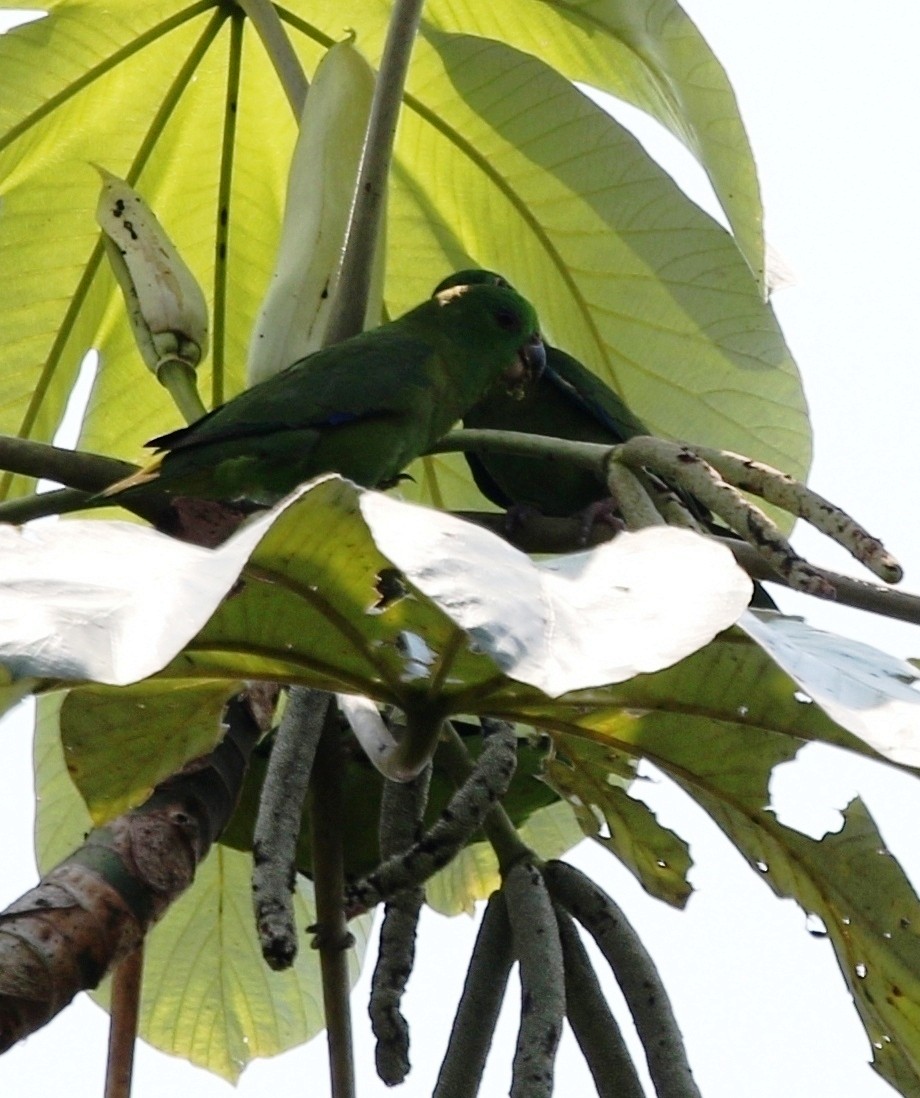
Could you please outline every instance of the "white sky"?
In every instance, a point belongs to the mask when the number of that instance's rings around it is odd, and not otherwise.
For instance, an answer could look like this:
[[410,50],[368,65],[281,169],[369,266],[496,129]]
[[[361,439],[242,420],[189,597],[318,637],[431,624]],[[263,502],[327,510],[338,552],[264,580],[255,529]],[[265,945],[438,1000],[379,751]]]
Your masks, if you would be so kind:
[[[920,38],[920,7],[915,0],[884,0],[873,11],[854,0],[685,0],[684,6],[711,43],[734,83],[762,176],[769,238],[795,272],[799,283],[776,296],[776,308],[804,377],[817,440],[812,486],[858,515],[905,563],[908,588],[920,591],[920,521],[916,518],[917,452],[918,285],[920,160],[915,149],[920,93],[916,46]],[[611,856],[584,843],[574,858],[619,899],[659,963],[682,1024],[697,1077],[706,1098],[825,1098],[883,1098],[894,1093],[866,1064],[870,1051],[827,943],[807,935],[804,915],[792,902],[776,900],[700,811],[669,787],[656,783],[645,794],[663,819],[693,843],[695,895],[683,914],[650,900]],[[920,878],[918,783],[885,768],[814,748],[773,781],[788,823],[826,822],[857,790],[867,799],[890,847],[916,883]],[[0,1060],[0,1094],[67,1094],[75,1098],[101,1095],[105,1053],[105,1015],[84,1000]],[[472,922],[428,916],[424,921],[417,970],[406,1002],[416,1068],[399,1094],[407,1098],[430,1095],[474,929]],[[35,882],[27,820],[30,760],[21,721],[6,725],[0,831],[5,837],[0,907]],[[328,1094],[322,1040],[246,1070],[238,1094],[303,1093],[319,1098]],[[850,634],[902,656],[920,655],[918,630],[840,608],[784,598],[783,609],[806,614],[813,624]],[[135,1098],[172,1093],[229,1098],[227,1085],[144,1047],[140,1053]],[[482,1094],[507,1094],[515,1027],[514,1011],[506,1011]],[[363,980],[355,1001],[361,1098],[391,1093],[375,1079],[363,1013],[367,983]],[[557,1094],[592,1094],[589,1078],[570,1040],[559,1062]],[[819,537],[799,533],[796,544],[820,563],[845,569],[844,558]]]

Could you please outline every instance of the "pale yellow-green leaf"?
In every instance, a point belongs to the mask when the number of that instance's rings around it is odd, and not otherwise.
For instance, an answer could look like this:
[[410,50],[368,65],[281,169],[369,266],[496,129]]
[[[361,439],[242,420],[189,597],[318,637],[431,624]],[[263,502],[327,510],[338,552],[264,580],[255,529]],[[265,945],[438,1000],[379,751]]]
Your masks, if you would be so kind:
[[[302,930],[298,955],[293,967],[282,973],[271,972],[262,959],[256,935],[251,902],[252,857],[217,844],[198,871],[195,883],[177,902],[150,936],[144,971],[145,998],[141,1021],[142,1034],[150,1043],[234,1081],[250,1060],[275,1054],[309,1040],[324,1028],[318,951],[311,949],[304,929],[315,922],[311,885],[300,878],[294,900],[294,923]],[[351,981],[357,977],[370,923],[369,916],[349,924],[359,943],[349,956]]]
[[629,867],[649,893],[677,907],[683,907],[692,892],[686,876],[692,862],[686,842],[659,823],[646,805],[630,796],[627,790],[632,775],[627,768],[628,777],[623,775],[625,759],[613,748],[572,736],[556,735],[556,755],[547,764],[546,781],[570,802],[583,833],[604,845]]
[[[500,42],[448,30],[507,35],[508,42],[546,54],[572,76],[612,87],[618,71],[621,93],[687,130],[726,142],[722,193],[745,194],[749,158],[721,72],[675,4],[655,5],[654,16],[615,0],[565,10],[528,0],[511,0],[506,16],[433,0],[411,67],[391,187],[386,303],[390,314],[420,300],[451,267],[477,262],[500,268],[537,302],[548,333],[615,386],[656,431],[749,452],[798,476],[807,468],[809,442],[799,381],[772,316],[730,237],[692,205],[614,122],[543,62]],[[220,401],[240,389],[246,343],[275,255],[284,177],[295,123],[260,44],[237,10],[212,5],[62,3],[46,18],[0,40],[0,171],[6,199],[0,229],[0,313],[8,336],[0,406],[0,430],[48,439],[59,422],[82,351],[95,344],[103,356],[81,444],[136,460],[145,439],[180,422],[167,396],[142,371],[112,279],[102,266],[92,219],[95,191],[91,158],[130,180],[142,191],[207,292],[213,313],[214,354],[201,373],[206,403]],[[383,2],[327,6],[303,1],[284,13],[308,72],[346,25],[355,27],[359,49],[376,60],[388,7]],[[469,504],[473,491],[464,480],[425,490],[429,497]],[[0,486],[5,495],[27,491],[28,481],[6,478]]]
[[[433,39],[438,31],[473,35],[502,42],[543,61],[571,79],[602,89],[648,112],[686,144],[707,171],[751,268],[763,278],[762,211],[754,161],[728,78],[698,29],[674,0],[578,0],[568,3],[547,3],[542,0],[509,0],[487,5],[474,0],[429,0],[425,7],[420,36]],[[341,25],[355,27],[375,63],[381,52],[384,26],[392,4],[385,0],[343,0],[333,8],[318,2],[287,5],[286,19],[306,33],[337,37]]]
[[81,686],[66,694],[60,716],[62,743],[71,778],[91,811],[96,827],[144,801],[158,783],[179,770],[190,759],[210,753],[223,736],[221,717],[227,699],[240,688],[238,684],[225,682],[144,682],[126,687]]
[[66,696],[64,692],[60,692],[36,699],[36,720],[33,753],[34,757],[36,804],[35,835],[36,858],[40,872],[45,873],[80,845],[94,824],[67,771],[60,740],[59,723],[61,707]]
[[648,112],[686,144],[706,170],[732,226],[740,249],[762,283],[764,275],[763,214],[754,160],[729,80],[705,39],[681,7],[672,0],[581,0],[575,3],[544,3],[531,0],[507,0],[485,5],[474,0],[451,0],[425,8],[432,25],[445,30],[471,32],[503,41],[542,60],[571,79],[604,90]]

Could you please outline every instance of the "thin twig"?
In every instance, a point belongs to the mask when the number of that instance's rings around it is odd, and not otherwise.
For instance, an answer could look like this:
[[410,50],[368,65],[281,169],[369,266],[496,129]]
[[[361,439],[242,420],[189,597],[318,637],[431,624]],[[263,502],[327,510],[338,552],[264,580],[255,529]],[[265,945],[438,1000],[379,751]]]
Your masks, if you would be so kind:
[[474,946],[464,986],[451,1031],[450,1039],[433,1094],[433,1098],[476,1098],[497,1023],[513,961],[511,930],[504,895],[496,890],[489,898]]
[[43,478],[69,487],[93,493],[138,470],[136,465],[98,454],[82,451],[76,451],[36,441],[0,435],[0,468],[9,472],[37,479]]
[[343,904],[344,883],[343,824],[343,783],[344,761],[335,710],[330,706],[317,750],[311,779],[310,820],[316,913],[314,948],[319,948],[332,1090],[332,1098],[355,1098],[355,1078],[352,1045],[352,1027],[349,1003],[350,987],[347,953],[354,941],[347,927]]
[[20,525],[33,520],[50,516],[69,513],[87,508],[92,494],[82,490],[73,488],[63,488],[5,501],[0,504],[0,523],[5,524]]
[[886,582],[899,583],[903,576],[903,569],[879,540],[870,534],[846,512],[811,489],[779,470],[741,455],[694,445],[689,447],[737,488],[754,494],[792,514],[801,518],[848,550],[852,556]]
[[599,1098],[644,1098],[644,1091],[619,1026],[607,1002],[577,928],[568,912],[556,905],[555,909],[562,947],[565,973],[566,1015],[593,1077]]
[[427,454],[473,451],[479,453],[511,454],[528,457],[551,457],[594,471],[600,486],[606,482],[606,466],[612,447],[608,444],[581,442],[513,431],[465,428],[450,432],[429,448]]
[[[503,731],[489,738],[483,751],[472,770],[431,829],[401,855],[387,859],[374,871],[348,887],[346,894],[346,906],[349,911],[366,910],[401,891],[422,883],[451,861],[483,823],[490,810],[506,791],[514,772],[516,757],[516,742],[510,726],[503,726]],[[515,840],[523,853],[529,853],[514,833]]]
[[608,469],[608,487],[628,527],[633,530],[664,524],[664,520],[634,470],[617,463],[611,463]]
[[300,687],[291,689],[286,710],[274,740],[262,789],[254,832],[252,892],[254,912],[263,956],[271,969],[282,970],[290,967],[297,955],[298,937],[292,900],[296,877],[296,853],[303,809],[317,746],[332,699],[327,692]]
[[792,547],[774,522],[759,508],[747,501],[740,492],[721,477],[718,472],[689,448],[650,436],[637,436],[611,450],[611,460],[637,467],[647,467],[678,482],[705,506],[718,515],[741,537],[755,546],[774,568],[787,578],[791,587],[817,597],[833,599],[834,590],[814,567],[802,558]]
[[521,982],[521,1022],[513,1065],[510,1098],[552,1098],[555,1057],[562,1032],[566,1003],[563,960],[558,928],[551,901],[541,872],[533,863],[519,862],[506,874],[503,886],[512,933],[514,952],[519,962]]
[[[424,900],[424,891],[419,885],[399,893],[387,903],[380,932],[378,958],[372,980],[369,1010],[373,1031],[377,1040],[375,1059],[378,1076],[390,1087],[403,1082],[409,1071],[409,1026],[400,1009],[401,1000],[414,964],[416,935],[420,911]],[[420,837],[432,769],[429,765],[416,779],[407,783],[385,781],[380,816],[380,852],[383,859],[405,852]]]
[[584,926],[594,938],[617,979],[631,1013],[644,1048],[649,1070],[658,1098],[702,1098],[693,1077],[683,1042],[667,993],[656,968],[638,935],[614,901],[588,877],[573,866],[560,861],[549,861],[542,870],[551,896]]
[[195,369],[188,363],[176,357],[172,357],[160,363],[157,369],[157,380],[166,388],[184,419],[191,425],[207,413],[197,387]]
[[423,7],[423,0],[395,0],[393,6],[372,102],[366,139],[350,218],[342,264],[325,336],[325,342],[328,346],[361,332],[365,315],[382,215],[397,123],[409,61]]
[[303,69],[274,6],[269,0],[237,0],[239,7],[243,10],[257,32],[270,59],[296,119],[301,119],[309,85]]
[[[516,829],[501,804],[497,799],[489,809],[481,825],[497,857],[500,871],[503,875],[514,863],[534,857],[533,853],[521,839]],[[445,722],[438,754],[439,762],[443,763],[451,779],[458,788],[462,786],[473,772],[475,764],[463,740],[451,722]],[[503,722],[484,717],[481,721],[484,736],[491,736],[497,733],[504,738],[510,747],[510,739],[513,735],[513,727]],[[513,747],[516,753],[516,740]]]
[[104,1098],[130,1098],[142,987],[144,948],[142,942],[134,951],[122,960],[113,973],[111,992],[109,1037]]

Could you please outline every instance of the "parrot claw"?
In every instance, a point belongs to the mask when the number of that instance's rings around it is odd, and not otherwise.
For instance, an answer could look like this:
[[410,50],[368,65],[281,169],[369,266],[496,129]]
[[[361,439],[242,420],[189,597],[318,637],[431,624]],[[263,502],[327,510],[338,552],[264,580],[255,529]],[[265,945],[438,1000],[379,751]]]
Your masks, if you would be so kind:
[[619,513],[619,503],[612,495],[591,504],[579,513],[579,543],[584,546],[588,544],[593,527],[602,523],[612,529],[615,534],[626,531],[627,527]]

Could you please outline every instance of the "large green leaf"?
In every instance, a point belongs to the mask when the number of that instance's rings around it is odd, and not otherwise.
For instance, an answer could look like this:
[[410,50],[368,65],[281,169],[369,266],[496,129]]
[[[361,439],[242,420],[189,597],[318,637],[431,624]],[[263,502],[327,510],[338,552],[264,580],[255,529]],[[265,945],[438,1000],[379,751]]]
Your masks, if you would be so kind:
[[728,77],[693,23],[674,0],[578,0],[561,4],[529,0],[507,0],[500,4],[484,5],[472,0],[428,4],[426,14],[431,25],[445,30],[472,32],[505,42],[540,59],[572,79],[597,87],[647,111],[686,144],[705,168],[732,225],[740,248],[762,283],[764,278],[764,252],[761,199],[753,159]]
[[[501,269],[539,304],[547,332],[617,387],[654,429],[751,453],[800,476],[808,464],[808,433],[798,378],[773,317],[730,236],[689,202],[625,131],[544,62],[519,49],[540,52],[572,78],[593,80],[652,110],[706,152],[723,194],[746,195],[735,217],[756,235],[749,156],[724,77],[676,4],[662,4],[600,3],[569,7],[519,0],[491,12],[433,0],[410,69],[391,188],[386,300],[392,312],[425,296],[449,268],[475,261]],[[201,373],[209,400],[221,400],[239,389],[249,331],[272,265],[286,164],[293,143],[294,123],[261,45],[236,9],[210,4],[78,4],[61,0],[46,18],[0,39],[0,172],[5,200],[0,230],[0,311],[7,336],[0,430],[49,439],[60,420],[81,355],[92,344],[102,355],[82,442],[89,447],[136,459],[143,439],[177,423],[177,414],[140,366],[113,282],[101,261],[93,219],[97,183],[87,161],[96,159],[137,184],[208,291],[213,310],[214,351]],[[324,47],[348,25],[357,29],[359,47],[377,61],[388,5],[381,3],[330,5],[304,2],[282,12],[308,71],[313,72]],[[427,497],[467,504],[475,497],[466,474],[435,485],[422,481]],[[27,491],[27,481],[5,478],[5,494]],[[505,44],[459,31],[506,36]]]
[[[792,897],[823,922],[874,1048],[876,1068],[905,1095],[920,1095],[920,943],[915,929],[920,923],[920,902],[862,805],[855,801],[846,812],[843,830],[818,842],[780,823],[770,809],[769,780],[774,766],[791,759],[806,740],[821,738],[873,757],[871,748],[833,724],[827,715],[800,695],[794,682],[770,662],[765,653],[733,631],[675,667],[604,691],[613,704],[606,712],[597,704],[589,708],[588,691],[569,697],[543,720],[554,728],[558,747],[580,776],[599,775],[598,756],[611,747],[650,759],[693,797],[710,814],[751,865],[779,895]],[[592,801],[605,811],[607,805],[596,779]],[[533,710],[529,719],[541,723]]]
[[[269,1056],[307,1041],[324,1028],[318,953],[310,948],[304,929],[294,967],[282,974],[268,971],[261,956],[250,902],[252,856],[217,844],[199,868],[194,881],[149,935],[145,946],[144,989],[140,1029],[143,1038],[162,1050],[181,1056],[233,1081],[252,1058]],[[61,695],[40,699],[35,744],[38,861],[46,871],[79,845],[92,825],[83,801],[68,773],[58,731]],[[315,922],[311,886],[302,879],[295,895],[295,922],[302,929]],[[357,977],[370,926],[369,916],[350,922],[358,944],[350,958],[352,981]],[[96,996],[107,1003],[107,985]]]
[[649,893],[677,907],[684,907],[692,891],[686,876],[692,863],[686,842],[658,822],[653,813],[645,804],[629,795],[628,788],[635,776],[635,762],[611,746],[584,740],[567,745],[572,749],[572,758],[566,758],[567,743],[563,737],[557,737],[557,753],[546,767],[546,780],[568,800],[584,833],[604,845],[630,868]]
[[[52,688],[64,680],[111,684],[115,689],[90,688],[71,695],[63,717],[69,766],[100,817],[134,803],[187,759],[211,750],[219,733],[219,708],[237,679],[262,678],[372,696],[434,726],[447,713],[487,712],[524,683],[542,700],[576,688],[624,680],[646,669],[664,667],[704,644],[742,612],[751,586],[725,549],[686,531],[661,528],[630,535],[581,554],[538,565],[480,527],[327,477],[253,520],[216,551],[189,546],[138,526],[78,520],[39,528],[29,539],[13,538],[6,560],[8,602],[23,609],[0,632],[0,662]],[[158,679],[130,685],[162,668]]]
[[221,718],[227,700],[240,689],[239,683],[196,681],[176,681],[165,684],[145,682],[121,688],[90,686],[72,689],[64,699],[60,715],[61,740],[70,776],[89,808],[97,826],[146,800],[156,785],[181,769],[189,760],[210,753],[225,734]]

